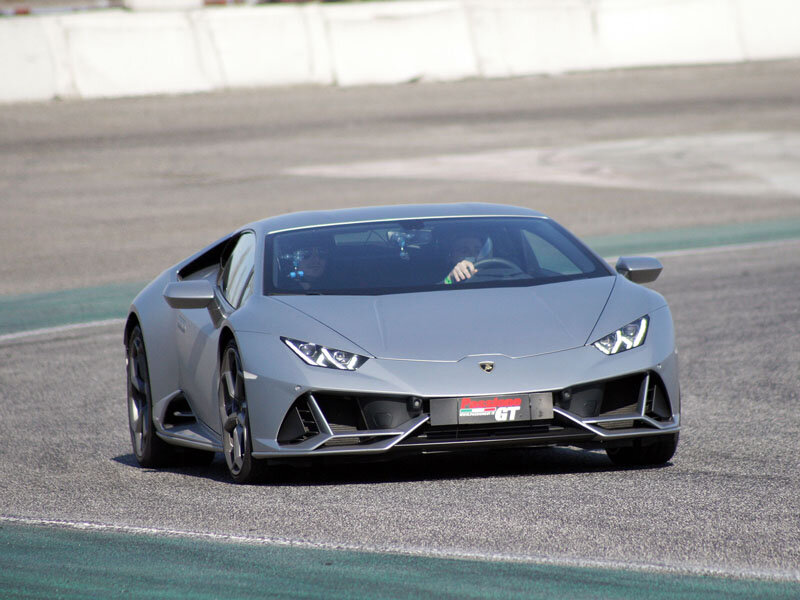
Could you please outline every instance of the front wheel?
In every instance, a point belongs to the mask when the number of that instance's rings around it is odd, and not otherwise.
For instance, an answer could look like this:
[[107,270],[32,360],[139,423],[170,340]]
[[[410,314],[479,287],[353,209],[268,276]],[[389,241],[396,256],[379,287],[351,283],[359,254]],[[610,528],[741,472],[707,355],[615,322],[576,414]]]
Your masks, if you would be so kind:
[[235,342],[230,341],[223,351],[220,364],[220,379],[218,389],[222,435],[223,452],[230,475],[236,483],[251,483],[260,479],[264,473],[266,463],[253,458],[249,418],[241,359]]
[[136,460],[141,466],[151,468],[165,465],[173,460],[175,453],[174,448],[157,436],[152,418],[153,406],[145,345],[141,329],[138,325],[132,330],[128,339],[126,360],[127,366],[127,389],[129,428],[132,446]]
[[632,446],[616,448],[607,448],[606,453],[614,464],[620,466],[653,466],[662,465],[668,462],[673,456],[678,445],[679,433],[659,437],[651,443],[643,445],[641,440],[636,440]]

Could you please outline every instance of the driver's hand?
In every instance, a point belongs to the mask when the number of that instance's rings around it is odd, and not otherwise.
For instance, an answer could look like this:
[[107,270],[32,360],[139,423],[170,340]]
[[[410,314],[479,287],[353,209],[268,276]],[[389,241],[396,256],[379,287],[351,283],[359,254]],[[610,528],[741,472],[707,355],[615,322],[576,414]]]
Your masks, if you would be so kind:
[[463,260],[458,263],[455,266],[450,272],[449,277],[456,282],[460,282],[470,278],[478,271],[472,262],[467,260]]

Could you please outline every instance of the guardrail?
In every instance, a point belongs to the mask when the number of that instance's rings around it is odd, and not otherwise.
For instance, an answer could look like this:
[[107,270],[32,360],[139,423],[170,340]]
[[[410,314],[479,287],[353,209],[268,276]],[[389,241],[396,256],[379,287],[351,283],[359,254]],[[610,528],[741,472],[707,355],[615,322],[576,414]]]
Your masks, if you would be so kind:
[[[0,19],[0,102],[188,93],[232,88],[306,84],[352,85],[455,80],[472,77],[503,77],[586,70],[665,65],[716,63],[800,57],[800,3],[795,0],[426,0],[345,4],[276,4],[162,11],[144,11],[153,0],[128,0],[127,4],[144,10],[110,9],[99,11]],[[194,0],[176,0],[174,6],[188,7]]]

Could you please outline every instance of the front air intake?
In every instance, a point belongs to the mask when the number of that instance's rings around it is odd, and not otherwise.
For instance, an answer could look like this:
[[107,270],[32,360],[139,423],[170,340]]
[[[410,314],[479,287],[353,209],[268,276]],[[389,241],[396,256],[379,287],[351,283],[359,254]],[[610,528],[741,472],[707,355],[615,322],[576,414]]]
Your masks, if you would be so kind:
[[599,415],[605,417],[624,415],[638,412],[639,399],[643,383],[646,379],[646,375],[642,374],[611,380],[605,382],[601,406],[600,405]]
[[278,434],[278,442],[281,444],[288,444],[299,443],[319,433],[319,427],[308,404],[307,398],[304,396],[295,401],[285,417]]
[[666,394],[663,388],[663,382],[652,373],[649,379],[647,393],[645,403],[645,415],[659,421],[665,421],[671,419],[672,415],[671,407]]
[[170,429],[181,426],[197,424],[197,419],[188,402],[185,396],[182,393],[171,400],[166,411],[165,411],[162,423],[165,429]]
[[[671,416],[671,409],[661,380],[655,372],[646,372],[569,388],[555,393],[554,398],[556,405],[582,418],[608,418],[642,414],[658,420],[669,420]],[[607,428],[620,428],[627,425],[621,421]],[[642,399],[644,395],[644,411],[642,411]]]

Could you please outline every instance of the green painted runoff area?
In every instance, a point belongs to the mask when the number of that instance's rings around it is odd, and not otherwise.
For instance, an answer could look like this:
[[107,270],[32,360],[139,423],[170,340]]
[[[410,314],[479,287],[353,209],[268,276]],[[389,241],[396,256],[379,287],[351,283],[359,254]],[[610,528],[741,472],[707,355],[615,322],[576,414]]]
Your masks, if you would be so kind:
[[741,244],[757,243],[800,238],[800,219],[782,219],[779,220],[653,231],[582,238],[586,243],[601,256],[615,256],[673,251]]
[[[137,282],[14,296],[0,297],[0,335],[69,324],[124,317],[132,299],[144,286],[146,282]],[[771,221],[656,231],[585,238],[586,242],[602,256],[614,256],[663,252],[667,251],[792,239],[800,239],[800,219],[785,219]]]
[[526,563],[467,560],[216,541],[186,537],[173,537],[0,522],[0,594],[4,599],[165,598],[219,599],[280,598],[330,599],[339,598],[379,600],[411,598],[466,599],[544,598],[657,600],[662,599],[795,599],[800,597],[800,583],[657,573],[611,569],[567,567]]
[[22,331],[115,318],[124,318],[133,298],[144,286],[145,282],[137,282],[39,293],[0,297],[0,335]]

